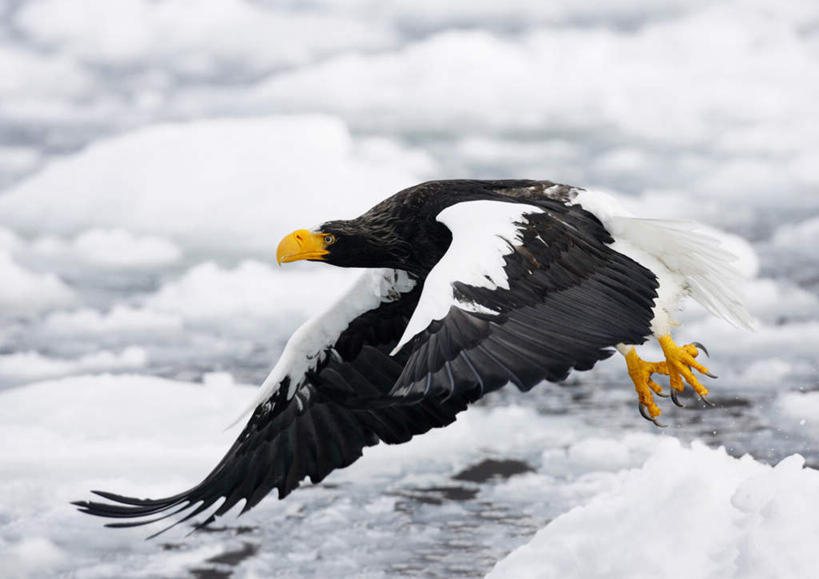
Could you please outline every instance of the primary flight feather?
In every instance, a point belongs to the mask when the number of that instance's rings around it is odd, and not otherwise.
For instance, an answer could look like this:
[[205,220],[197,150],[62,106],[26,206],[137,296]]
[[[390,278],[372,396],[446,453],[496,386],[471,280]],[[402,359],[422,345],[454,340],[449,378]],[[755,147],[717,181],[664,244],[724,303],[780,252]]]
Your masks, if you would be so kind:
[[[84,513],[124,520],[108,524],[114,527],[138,526],[178,515],[175,525],[207,512],[204,526],[242,501],[245,513],[275,488],[281,500],[308,477],[316,484],[332,471],[357,461],[366,445],[402,443],[430,429],[449,425],[468,404],[510,382],[525,392],[543,380],[561,381],[573,370],[587,370],[617,350],[623,355],[636,389],[640,414],[656,424],[660,411],[652,394],[666,396],[652,374],[668,374],[674,403],[687,382],[704,400],[708,392],[693,372],[714,376],[695,359],[702,348],[698,343],[678,346],[671,337],[672,318],[681,298],[689,294],[711,312],[742,328],[753,324],[736,293],[738,275],[731,255],[689,222],[643,219],[627,214],[610,196],[548,181],[512,180],[498,181],[454,180],[427,182],[399,192],[357,218],[295,231],[282,240],[276,253],[279,264],[300,260],[320,261],[343,267],[368,268],[359,281],[327,310],[313,317],[294,333],[262,387],[245,428],[219,464],[196,487],[163,499],[140,499],[94,490],[107,501],[82,501],[75,503]],[[633,346],[657,337],[666,360],[659,362],[642,361]]]

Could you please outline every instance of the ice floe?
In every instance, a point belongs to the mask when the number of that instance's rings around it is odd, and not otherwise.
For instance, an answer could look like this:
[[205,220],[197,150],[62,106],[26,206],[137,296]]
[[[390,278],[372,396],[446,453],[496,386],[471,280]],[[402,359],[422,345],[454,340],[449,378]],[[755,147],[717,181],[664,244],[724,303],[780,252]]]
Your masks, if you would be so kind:
[[[83,151],[50,164],[43,171],[0,196],[0,222],[22,231],[80,236],[76,243],[91,245],[99,255],[103,234],[86,231],[97,228],[124,228],[134,235],[158,235],[183,245],[230,253],[249,249],[272,253],[281,236],[295,228],[315,226],[332,218],[355,216],[390,192],[415,184],[433,167],[431,159],[390,143],[353,140],[343,123],[325,116],[295,116],[208,121],[160,125],[97,143]],[[120,233],[110,234],[119,242],[131,245],[141,243]],[[109,254],[102,260],[117,259]]]
[[69,306],[75,303],[76,297],[73,291],[58,277],[51,273],[41,273],[29,270],[17,263],[11,255],[0,250],[0,311],[0,316],[7,317],[28,316],[44,311]]
[[[697,443],[687,448],[667,438],[640,468],[620,471],[608,490],[550,522],[530,542],[499,562],[488,576],[493,578],[610,577],[809,577],[815,570],[813,550],[806,538],[819,536],[819,521],[804,514],[819,509],[819,471],[804,467],[804,460],[796,454],[771,467],[748,458],[734,459],[720,449],[714,450]],[[600,443],[597,449],[608,457],[617,456],[614,442]]]
[[31,246],[31,250],[39,257],[64,260],[105,269],[155,268],[169,265],[179,260],[182,255],[180,248],[166,239],[154,236],[135,236],[128,231],[121,229],[92,229],[86,231],[69,241],[53,236],[48,236],[37,239]]

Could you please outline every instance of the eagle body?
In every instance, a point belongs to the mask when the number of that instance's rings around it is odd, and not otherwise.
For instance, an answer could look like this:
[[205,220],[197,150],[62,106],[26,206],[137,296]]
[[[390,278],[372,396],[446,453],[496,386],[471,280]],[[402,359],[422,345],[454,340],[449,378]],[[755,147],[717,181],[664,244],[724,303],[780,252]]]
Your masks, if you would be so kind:
[[[677,358],[690,351],[666,341],[681,297],[689,295],[717,315],[739,326],[749,326],[751,320],[735,293],[736,275],[731,255],[689,223],[637,218],[624,211],[610,196],[548,181],[516,180],[490,181],[454,180],[427,182],[396,193],[353,220],[328,221],[310,230],[298,230],[283,239],[276,254],[280,263],[302,259],[365,269],[358,281],[331,306],[313,317],[295,332],[260,389],[245,428],[222,460],[198,486],[164,499],[137,499],[95,490],[108,502],[76,502],[85,513],[127,520],[109,526],[137,526],[179,514],[178,524],[210,509],[203,526],[244,500],[244,513],[275,488],[282,499],[308,477],[315,483],[360,458],[363,448],[382,442],[396,445],[436,427],[447,426],[470,403],[510,382],[524,392],[544,380],[561,381],[573,370],[587,370],[619,349],[625,356],[640,397],[640,412],[652,420],[655,407],[638,383],[637,375],[657,393],[650,372],[668,373],[674,387]],[[652,365],[638,359],[632,347],[653,336],[661,340],[668,362]],[[687,367],[704,368],[685,357]]]

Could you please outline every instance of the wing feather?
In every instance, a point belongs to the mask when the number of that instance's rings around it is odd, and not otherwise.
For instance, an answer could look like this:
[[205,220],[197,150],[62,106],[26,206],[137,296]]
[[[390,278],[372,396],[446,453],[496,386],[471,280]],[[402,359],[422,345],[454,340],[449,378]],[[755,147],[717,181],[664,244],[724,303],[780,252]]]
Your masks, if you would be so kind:
[[[420,291],[406,282],[396,300],[395,283],[383,285],[385,271],[376,279],[382,299],[376,306],[358,313],[331,343],[323,343],[319,352],[303,351],[305,359],[293,364],[293,347],[304,347],[304,342],[291,339],[291,351],[282,357],[291,361],[291,368],[279,367],[270,374],[278,377],[278,384],[268,389],[268,396],[254,410],[241,434],[220,462],[202,482],[187,491],[161,499],[142,499],[101,491],[94,492],[105,501],[82,501],[74,503],[82,512],[121,521],[107,524],[116,527],[132,527],[179,517],[171,526],[178,525],[212,509],[212,513],[196,529],[208,524],[243,501],[242,513],[250,509],[275,488],[280,499],[288,496],[306,477],[316,484],[334,470],[347,466],[359,458],[364,448],[382,441],[393,444],[405,442],[415,435],[451,423],[458,412],[466,408],[466,398],[457,395],[445,403],[430,401],[411,406],[371,408],[356,406],[358,398],[384,398],[401,373],[405,357],[391,358],[388,353],[398,341],[417,302]],[[364,284],[363,291],[376,295],[371,284]],[[296,374],[292,368],[302,368],[302,374]],[[402,281],[397,272],[392,279]]]
[[[402,352],[410,357],[392,391],[393,396],[409,401],[460,394],[475,398],[511,382],[526,391],[542,380],[560,381],[573,369],[586,370],[611,354],[618,343],[641,343],[649,334],[658,284],[654,273],[608,246],[614,241],[596,217],[581,208],[551,201],[535,206],[529,198],[523,203],[514,200],[466,202],[450,206],[437,218],[451,230],[453,240],[449,250],[428,275],[418,306],[402,338]],[[482,248],[483,254],[472,255],[464,248],[472,243]],[[486,253],[496,256],[483,260]],[[495,261],[501,255],[501,266]]]

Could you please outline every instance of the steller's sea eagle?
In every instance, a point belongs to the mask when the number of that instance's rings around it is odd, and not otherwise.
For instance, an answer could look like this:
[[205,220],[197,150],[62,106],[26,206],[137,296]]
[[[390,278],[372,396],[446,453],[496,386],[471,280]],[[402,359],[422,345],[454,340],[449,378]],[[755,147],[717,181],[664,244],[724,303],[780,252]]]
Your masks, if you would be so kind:
[[[281,500],[309,476],[313,484],[361,457],[364,446],[403,443],[431,428],[449,425],[468,404],[510,382],[525,392],[543,380],[562,381],[573,370],[588,370],[617,349],[624,357],[637,392],[639,413],[656,424],[660,411],[652,394],[665,395],[651,375],[668,374],[673,402],[687,383],[704,399],[708,392],[691,370],[710,376],[708,369],[696,361],[701,344],[676,345],[671,336],[672,317],[682,296],[691,296],[712,313],[744,328],[753,322],[734,292],[738,274],[731,254],[688,222],[638,218],[627,213],[609,196],[566,185],[530,180],[452,180],[427,182],[399,192],[353,220],[327,222],[311,230],[300,229],[286,236],[277,248],[278,263],[306,260],[366,269],[357,282],[329,308],[306,322],[293,335],[261,388],[248,423],[225,456],[199,485],[163,499],[139,499],[94,490],[107,501],[74,502],[85,513],[127,521],[108,523],[113,527],[137,526],[180,514],[179,525],[224,499],[200,526],[206,525],[241,501],[245,513],[275,488]],[[652,337],[658,339],[666,360],[651,363],[640,358],[633,347]]]

